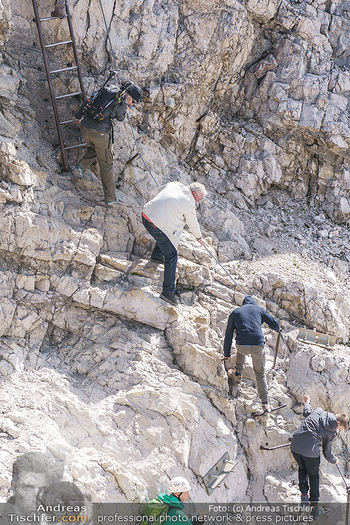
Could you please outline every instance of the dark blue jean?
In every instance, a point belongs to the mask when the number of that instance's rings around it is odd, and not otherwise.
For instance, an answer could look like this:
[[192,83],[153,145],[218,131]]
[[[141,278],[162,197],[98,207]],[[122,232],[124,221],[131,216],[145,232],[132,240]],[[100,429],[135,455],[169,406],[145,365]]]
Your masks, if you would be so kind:
[[162,254],[165,260],[164,267],[163,292],[167,292],[175,293],[175,283],[176,269],[178,256],[177,251],[167,236],[158,228],[152,223],[148,221],[142,216],[142,221],[146,229],[155,240],[156,244],[151,257],[159,258]]
[[309,482],[310,484],[310,497],[309,499],[311,504],[316,504],[319,500],[319,475],[320,457],[315,458],[311,458],[292,452],[293,455],[298,465],[299,469],[298,473],[299,481],[299,488],[302,495],[308,494],[309,488]]

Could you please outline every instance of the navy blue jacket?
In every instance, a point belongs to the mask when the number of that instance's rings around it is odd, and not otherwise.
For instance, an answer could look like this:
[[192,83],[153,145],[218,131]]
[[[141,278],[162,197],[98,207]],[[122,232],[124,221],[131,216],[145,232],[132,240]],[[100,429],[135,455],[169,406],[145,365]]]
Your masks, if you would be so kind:
[[230,314],[226,330],[224,344],[224,353],[225,357],[230,357],[231,353],[231,348],[233,336],[233,332],[236,331],[236,343],[240,345],[249,346],[257,345],[264,346],[265,341],[261,327],[262,323],[266,322],[270,328],[278,332],[280,330],[280,326],[278,322],[260,306],[257,303],[251,296],[246,296],[241,307],[237,308]]
[[331,463],[336,463],[336,458],[332,453],[331,447],[333,439],[337,436],[336,430],[338,425],[337,420],[335,415],[320,408],[312,409],[309,403],[306,403],[303,414],[306,418],[302,423],[298,429],[294,432],[291,444],[291,451],[306,457],[315,458],[320,456],[320,447],[322,444],[323,454],[327,461]]

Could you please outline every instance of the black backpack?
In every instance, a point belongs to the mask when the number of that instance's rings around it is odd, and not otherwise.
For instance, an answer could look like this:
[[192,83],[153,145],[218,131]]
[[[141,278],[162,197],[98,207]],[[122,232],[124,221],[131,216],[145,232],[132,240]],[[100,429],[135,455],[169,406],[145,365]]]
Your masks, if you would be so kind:
[[108,120],[111,116],[113,112],[115,105],[121,102],[125,99],[125,95],[121,90],[117,92],[111,90],[103,86],[90,100],[87,100],[86,110],[85,113],[91,118],[97,121],[102,122]]
[[123,82],[119,91],[114,91],[105,87],[107,84],[116,73],[112,72],[106,81],[97,92],[94,93],[91,98],[86,99],[75,115],[75,117],[79,119],[86,114],[91,118],[100,122],[104,122],[113,117],[113,111],[116,105],[124,101],[125,99],[125,91],[132,83],[128,81]]

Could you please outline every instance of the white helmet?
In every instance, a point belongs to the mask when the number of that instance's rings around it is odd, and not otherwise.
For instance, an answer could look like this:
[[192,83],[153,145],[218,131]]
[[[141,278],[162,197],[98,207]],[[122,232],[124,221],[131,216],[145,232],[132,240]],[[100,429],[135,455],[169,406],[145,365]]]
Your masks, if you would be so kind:
[[173,494],[176,493],[181,492],[185,492],[191,490],[190,484],[189,483],[185,478],[181,477],[176,477],[172,479],[171,480],[169,484],[169,492]]

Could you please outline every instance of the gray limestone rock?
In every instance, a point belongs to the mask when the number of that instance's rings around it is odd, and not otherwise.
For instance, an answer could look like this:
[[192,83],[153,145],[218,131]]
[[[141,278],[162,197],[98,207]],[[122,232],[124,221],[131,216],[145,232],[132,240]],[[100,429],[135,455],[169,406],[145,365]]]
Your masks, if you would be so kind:
[[[300,378],[314,405],[335,412],[349,412],[349,253],[350,191],[348,98],[350,93],[349,50],[349,2],[253,0],[211,0],[103,2],[121,80],[129,78],[144,87],[142,102],[129,111],[137,143],[135,147],[128,123],[115,123],[114,168],[120,202],[109,209],[103,205],[101,180],[93,174],[60,174],[56,134],[52,120],[45,74],[30,2],[0,0],[0,41],[3,47],[3,62],[0,68],[0,361],[3,445],[0,479],[0,500],[10,497],[12,464],[19,453],[35,450],[48,451],[65,465],[64,478],[75,482],[96,501],[119,502],[144,500],[166,490],[170,477],[184,475],[192,486],[192,500],[204,502],[260,501],[297,503],[296,470],[284,448],[271,454],[259,445],[275,446],[288,440],[301,421]],[[179,303],[175,308],[159,299],[164,267],[148,261],[154,243],[141,224],[142,205],[157,193],[157,187],[174,180],[203,182],[209,192],[197,211],[204,247],[186,230],[181,239],[176,279]],[[236,360],[224,367],[223,343],[228,315],[243,302],[246,293],[255,296],[259,304],[280,320],[298,375],[285,345],[280,344],[276,369],[272,369],[277,334],[264,326],[270,403],[287,405],[282,411],[256,419],[251,415],[260,409],[251,358],[247,358],[241,383],[229,397],[228,375]],[[69,4],[87,93],[91,94],[113,65],[99,4],[82,0]],[[202,477],[227,452],[237,464],[221,485],[209,497]],[[322,465],[321,496],[329,501],[346,501],[341,479],[331,465]],[[339,337],[334,351],[297,341],[298,328],[306,326]],[[44,28],[49,42],[67,39],[66,20],[52,20]],[[53,51],[50,60],[55,69],[73,63],[70,49]],[[54,89],[77,90],[76,77],[53,78]],[[349,436],[333,446],[345,473]],[[68,153],[71,164],[77,163],[82,154],[80,147]],[[81,140],[77,127],[65,129],[70,140]],[[79,101],[74,99],[65,106],[68,116],[75,113]],[[52,4],[39,5],[44,17],[51,12]]]

